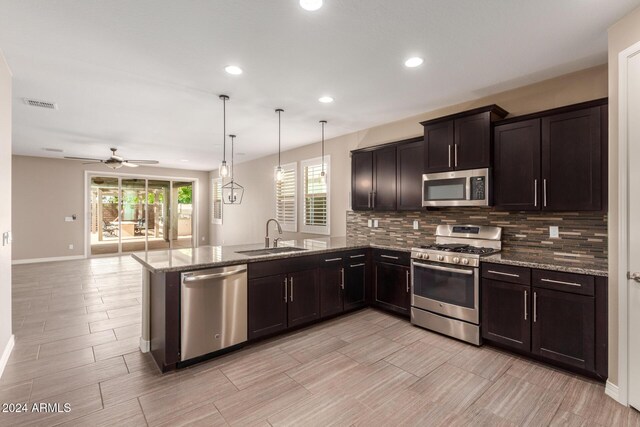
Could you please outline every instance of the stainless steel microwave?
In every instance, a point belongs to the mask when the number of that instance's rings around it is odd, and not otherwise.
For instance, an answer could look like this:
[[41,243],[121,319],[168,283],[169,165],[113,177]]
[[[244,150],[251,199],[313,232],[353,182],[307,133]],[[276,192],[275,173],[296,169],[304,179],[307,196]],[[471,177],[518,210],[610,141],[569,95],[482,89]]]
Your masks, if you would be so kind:
[[427,174],[423,174],[423,193],[422,206],[427,207],[464,206],[489,206],[489,190],[490,172],[488,168],[483,169],[465,170]]

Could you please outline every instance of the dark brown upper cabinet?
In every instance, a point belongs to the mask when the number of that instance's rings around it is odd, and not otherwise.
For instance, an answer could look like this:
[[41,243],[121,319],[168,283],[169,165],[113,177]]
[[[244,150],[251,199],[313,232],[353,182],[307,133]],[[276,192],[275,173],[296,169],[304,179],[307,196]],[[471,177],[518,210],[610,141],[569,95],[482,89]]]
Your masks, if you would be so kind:
[[502,122],[496,125],[494,131],[494,203],[496,207],[508,210],[579,211],[598,211],[603,209],[606,196],[606,153],[607,147],[606,126],[606,99],[561,108]]
[[396,211],[396,149],[395,144],[372,150],[357,151],[352,153],[352,209],[357,210]]
[[397,210],[420,210],[422,207],[422,177],[424,166],[424,143],[422,138],[410,142],[400,143],[397,147],[397,177],[396,181],[397,189]]
[[421,122],[424,127],[424,173],[430,173],[470,169],[486,168],[491,166],[491,122],[505,117],[508,113],[496,104],[432,120]]

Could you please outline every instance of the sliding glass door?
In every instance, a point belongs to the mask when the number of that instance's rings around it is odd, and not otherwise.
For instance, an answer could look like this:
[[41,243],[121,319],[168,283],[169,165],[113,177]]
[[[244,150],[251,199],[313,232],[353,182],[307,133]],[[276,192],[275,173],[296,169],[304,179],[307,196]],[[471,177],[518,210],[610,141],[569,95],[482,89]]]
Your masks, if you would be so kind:
[[190,248],[194,246],[193,197],[194,182],[190,181],[176,181],[124,176],[90,176],[90,255],[103,255],[130,252],[176,248]]

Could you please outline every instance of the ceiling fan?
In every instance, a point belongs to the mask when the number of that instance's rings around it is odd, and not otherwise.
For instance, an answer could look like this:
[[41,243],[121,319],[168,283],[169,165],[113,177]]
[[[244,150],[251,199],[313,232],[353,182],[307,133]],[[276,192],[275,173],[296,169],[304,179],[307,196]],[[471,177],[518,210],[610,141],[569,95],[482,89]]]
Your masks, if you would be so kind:
[[112,169],[118,169],[123,166],[130,167],[137,167],[140,165],[149,165],[158,164],[159,162],[155,160],[125,160],[123,157],[116,154],[117,148],[110,148],[112,154],[109,158],[105,160],[92,158],[76,157],[69,157],[65,156],[64,159],[78,160],[82,160],[89,161],[82,164],[96,164],[101,163]]

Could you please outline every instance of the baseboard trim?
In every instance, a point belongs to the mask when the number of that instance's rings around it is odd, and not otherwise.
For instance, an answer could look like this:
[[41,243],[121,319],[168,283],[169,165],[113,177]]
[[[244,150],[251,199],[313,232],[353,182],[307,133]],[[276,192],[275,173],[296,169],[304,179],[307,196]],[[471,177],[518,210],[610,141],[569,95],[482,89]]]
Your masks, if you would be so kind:
[[0,378],[1,378],[5,368],[7,364],[11,353],[15,343],[15,336],[11,335],[6,345],[1,358],[0,359]]
[[85,259],[85,255],[77,255],[73,256],[55,257],[39,258],[27,259],[13,260],[12,265],[30,264],[35,263],[51,262],[58,261],[63,261],[76,260]]
[[145,340],[141,338],[140,337],[140,342],[139,347],[140,345],[140,350],[142,353],[146,353],[150,352],[150,341]]
[[605,390],[605,394],[613,399],[618,402],[619,402],[619,387],[608,380],[606,382]]

